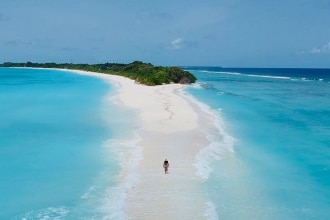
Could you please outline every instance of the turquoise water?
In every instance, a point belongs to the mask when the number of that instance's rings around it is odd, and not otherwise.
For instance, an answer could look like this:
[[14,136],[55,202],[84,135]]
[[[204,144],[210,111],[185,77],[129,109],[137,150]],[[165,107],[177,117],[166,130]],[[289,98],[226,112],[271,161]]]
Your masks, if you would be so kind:
[[0,219],[96,219],[116,213],[115,207],[102,207],[109,201],[108,196],[118,200],[120,195],[114,196],[114,188],[118,187],[118,175],[120,165],[117,153],[112,150],[113,140],[120,137],[125,137],[130,132],[130,112],[106,101],[105,97],[114,91],[114,87],[95,77],[84,76],[67,72],[52,70],[24,69],[14,69],[0,68],[0,198]]
[[204,188],[208,195],[215,211],[213,215],[214,219],[330,219],[328,208],[330,204],[330,80],[330,70],[290,69],[232,69],[200,67],[190,69],[198,78],[197,84],[188,90],[196,99],[210,106],[214,114],[218,116],[223,130],[215,132],[211,138],[215,147],[209,149],[209,156],[199,163],[209,166],[205,176]]
[[[330,70],[290,69],[232,69],[200,67],[190,71],[198,77],[198,82],[184,91],[203,104],[203,108],[217,117],[214,128],[209,131],[208,137],[211,142],[196,158],[197,173],[203,180],[201,188],[209,198],[209,208],[206,214],[213,219],[330,219],[329,208],[330,202]],[[116,104],[115,87],[106,83],[100,79],[56,70],[14,69],[0,68],[0,219],[127,219],[123,209],[125,194],[134,184],[137,179],[134,169],[141,156],[141,149],[135,145],[139,140],[138,136],[134,133],[138,126],[137,114]],[[120,171],[124,167],[129,172],[125,179],[120,178]],[[123,163],[127,158],[131,158],[128,164]]]

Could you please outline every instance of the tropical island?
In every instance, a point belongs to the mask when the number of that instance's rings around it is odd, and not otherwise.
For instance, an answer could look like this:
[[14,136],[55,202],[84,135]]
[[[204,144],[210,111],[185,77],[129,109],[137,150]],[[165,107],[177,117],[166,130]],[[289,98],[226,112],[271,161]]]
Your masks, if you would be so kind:
[[31,62],[21,63],[6,62],[0,65],[0,67],[19,67],[42,68],[50,68],[65,69],[78,70],[116,75],[127,77],[134,80],[139,83],[151,86],[158,85],[174,83],[183,84],[188,84],[196,82],[196,77],[192,74],[177,67],[173,67],[155,66],[149,63],[144,63],[140,61],[134,61],[134,62],[127,64],[112,63],[96,64],[83,64],[61,63],[60,64],[54,63],[35,63]]

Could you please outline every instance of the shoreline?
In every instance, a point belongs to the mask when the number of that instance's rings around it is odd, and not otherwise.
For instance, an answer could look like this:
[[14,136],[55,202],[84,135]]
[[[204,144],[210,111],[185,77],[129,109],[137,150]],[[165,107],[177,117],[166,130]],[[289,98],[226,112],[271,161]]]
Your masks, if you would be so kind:
[[[124,164],[121,176],[125,194],[121,200],[124,212],[128,219],[197,219],[209,219],[209,212],[214,212],[206,194],[200,187],[204,179],[199,175],[196,166],[197,154],[211,143],[207,136],[208,130],[214,128],[214,116],[206,112],[196,103],[181,92],[188,85],[175,84],[152,86],[137,84],[133,80],[119,76],[76,70],[60,70],[101,78],[109,83],[117,86],[116,99],[120,105],[136,110],[140,123],[140,127],[137,131],[140,140],[135,147],[135,152],[141,150],[141,157],[132,164],[127,160]],[[170,164],[169,173],[165,175],[161,164],[167,158]]]

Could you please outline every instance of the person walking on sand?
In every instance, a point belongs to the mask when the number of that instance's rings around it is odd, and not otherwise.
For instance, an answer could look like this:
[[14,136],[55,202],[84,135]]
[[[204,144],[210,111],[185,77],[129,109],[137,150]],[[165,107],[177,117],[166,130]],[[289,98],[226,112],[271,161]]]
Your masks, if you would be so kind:
[[167,159],[166,158],[163,164],[163,166],[165,170],[165,174],[168,174],[169,163]]

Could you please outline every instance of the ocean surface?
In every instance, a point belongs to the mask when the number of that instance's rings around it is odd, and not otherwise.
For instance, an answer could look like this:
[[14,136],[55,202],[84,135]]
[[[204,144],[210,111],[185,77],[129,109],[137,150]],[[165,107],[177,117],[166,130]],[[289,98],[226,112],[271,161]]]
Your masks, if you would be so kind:
[[218,129],[210,132],[209,139],[212,143],[201,151],[197,158],[198,175],[204,178],[203,187],[209,197],[213,219],[321,219],[330,219],[330,69],[258,69],[203,67],[184,67],[198,78],[197,83],[186,91],[200,102],[206,103],[208,110],[219,118],[216,122]]
[[[61,71],[53,70],[0,68],[0,215],[0,219],[17,219],[21,220],[40,219],[102,219],[106,218],[115,219],[120,219],[124,216],[122,212],[123,196],[122,180],[118,178],[123,157],[130,153],[135,144],[134,135],[134,113],[115,104],[117,98],[110,95],[114,93],[115,87],[98,78]],[[124,145],[121,152],[115,151],[119,145]],[[108,98],[113,99],[113,104],[107,102]]]
[[[240,220],[251,219],[330,219],[330,119],[330,69],[256,69],[205,67],[183,67],[197,76],[198,81],[183,91],[207,112],[215,116],[214,129],[210,130],[208,136],[210,144],[201,150],[195,160],[196,174],[202,179],[200,188],[208,198],[208,209],[204,214],[213,220],[218,219]],[[136,179],[134,169],[141,158],[141,150],[137,145],[139,138],[136,132],[139,122],[135,112],[118,105],[115,93],[116,87],[97,78],[57,70],[19,69],[0,68],[0,219],[18,219],[22,220],[39,219],[127,219],[123,209],[126,191],[133,186]],[[129,175],[124,179],[119,178],[122,167],[129,168]],[[126,158],[131,158],[128,164],[124,163]]]

